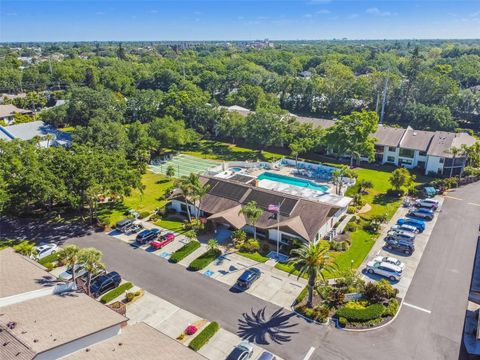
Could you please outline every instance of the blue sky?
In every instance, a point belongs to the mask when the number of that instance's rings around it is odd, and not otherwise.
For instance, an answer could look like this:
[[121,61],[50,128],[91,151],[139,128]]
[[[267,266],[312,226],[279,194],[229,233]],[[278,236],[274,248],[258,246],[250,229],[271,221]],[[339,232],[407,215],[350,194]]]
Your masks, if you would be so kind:
[[30,41],[131,40],[241,40],[269,38],[273,40],[320,39],[345,38],[354,39],[446,38],[480,38],[480,0],[385,0],[381,1],[315,0],[216,0],[178,0],[174,1],[158,0],[143,1],[91,0],[24,1],[0,0],[0,41]]

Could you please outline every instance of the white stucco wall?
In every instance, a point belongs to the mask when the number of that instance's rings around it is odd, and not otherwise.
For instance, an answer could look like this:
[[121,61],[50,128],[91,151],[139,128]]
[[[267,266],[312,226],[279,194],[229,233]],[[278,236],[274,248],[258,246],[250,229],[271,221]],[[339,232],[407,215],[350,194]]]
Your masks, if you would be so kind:
[[34,358],[37,360],[51,360],[63,358],[79,350],[86,348],[95,344],[106,340],[110,338],[119,334],[121,330],[121,325],[119,324],[90,335],[59,346],[53,349],[44,352],[39,354]]
[[[174,201],[173,199],[167,207],[173,209],[178,212],[182,212],[181,206],[182,204],[184,205],[186,204],[182,202],[174,199]],[[197,216],[197,208],[190,204],[189,203],[189,207],[191,216]]]
[[440,160],[444,158],[433,156],[428,156],[428,157],[426,165],[426,171],[425,173],[427,174],[431,172],[437,173],[438,171],[439,170],[443,170],[443,163],[440,163]]

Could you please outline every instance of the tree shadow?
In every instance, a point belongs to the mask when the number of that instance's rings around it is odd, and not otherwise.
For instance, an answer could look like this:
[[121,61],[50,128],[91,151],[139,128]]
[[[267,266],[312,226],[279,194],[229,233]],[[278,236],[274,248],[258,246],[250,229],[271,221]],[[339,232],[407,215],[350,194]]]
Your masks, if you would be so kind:
[[291,341],[291,335],[299,332],[289,330],[299,324],[295,324],[289,323],[289,320],[295,315],[292,313],[286,313],[284,309],[280,309],[276,311],[269,317],[265,314],[266,309],[265,307],[257,311],[251,310],[251,314],[244,313],[242,319],[239,319],[239,326],[238,335],[243,339],[262,345],[268,345],[270,340],[277,344],[280,344]]
[[372,203],[375,204],[383,205],[384,206],[393,203],[397,202],[400,198],[389,195],[385,193],[381,194],[379,194],[374,196]]

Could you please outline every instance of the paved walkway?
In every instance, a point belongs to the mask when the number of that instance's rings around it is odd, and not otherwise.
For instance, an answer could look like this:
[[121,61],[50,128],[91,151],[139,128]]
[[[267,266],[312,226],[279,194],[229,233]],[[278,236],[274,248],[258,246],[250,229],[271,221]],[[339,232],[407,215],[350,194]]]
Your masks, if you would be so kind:
[[[144,296],[140,299],[132,304],[127,306],[127,315],[130,323],[144,322],[183,344],[187,346],[195,336],[187,336],[181,340],[177,339],[183,332],[188,325],[195,325],[199,328],[197,334],[210,323],[209,321],[180,308],[165,300],[146,291]],[[220,360],[225,359],[235,346],[239,344],[242,339],[238,336],[221,328],[209,342],[200,349],[199,353],[207,358],[211,360]],[[253,344],[254,350],[252,360],[257,359],[264,350],[257,345]]]
[[[288,309],[301,291],[305,287],[307,283],[305,279],[296,277],[274,267],[277,262],[271,261],[264,263],[260,263],[232,252],[226,252],[200,272],[206,276],[226,284],[232,287],[238,278],[247,268],[254,267],[258,268],[263,272],[261,276],[246,292],[259,298]],[[148,244],[138,247],[154,255],[159,256],[167,260],[171,254],[189,241],[183,234],[177,234],[175,240],[161,249],[157,250],[150,248]],[[207,251],[208,246],[202,242],[200,247],[177,264],[187,267],[192,261],[203,253]],[[135,247],[135,240],[136,234],[127,235],[113,231],[108,234]],[[148,222],[141,222],[144,228],[159,228],[165,231],[170,231]],[[221,247],[222,251],[226,251],[225,247]]]
[[391,282],[399,291],[399,297],[404,298],[412,281],[425,249],[430,238],[431,234],[439,216],[444,199],[443,197],[438,196],[434,199],[439,200],[440,205],[433,220],[431,221],[426,221],[426,228],[424,232],[417,234],[415,241],[415,250],[413,254],[409,256],[406,256],[400,253],[391,251],[384,249],[384,239],[392,226],[396,224],[397,220],[406,216],[409,209],[401,206],[394,215],[387,225],[383,227],[383,230],[366,258],[358,269],[359,272],[363,272],[363,276],[365,279],[370,281],[382,279],[383,277],[376,275],[372,275],[365,272],[366,263],[377,256],[392,256],[397,258],[401,261],[405,263],[405,268],[401,280],[397,282]]

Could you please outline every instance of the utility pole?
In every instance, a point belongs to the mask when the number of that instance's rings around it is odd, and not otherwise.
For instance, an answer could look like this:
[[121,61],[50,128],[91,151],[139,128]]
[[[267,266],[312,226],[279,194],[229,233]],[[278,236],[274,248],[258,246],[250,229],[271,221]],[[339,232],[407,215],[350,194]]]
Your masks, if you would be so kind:
[[385,79],[385,83],[384,87],[382,103],[380,119],[380,124],[383,124],[384,114],[385,107],[387,94],[388,84],[388,77]]

